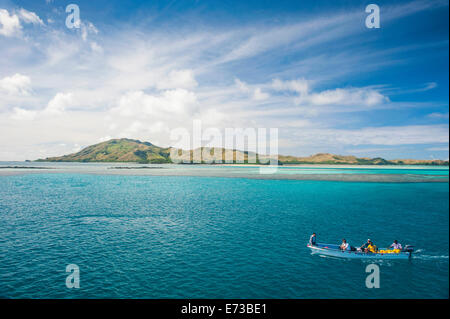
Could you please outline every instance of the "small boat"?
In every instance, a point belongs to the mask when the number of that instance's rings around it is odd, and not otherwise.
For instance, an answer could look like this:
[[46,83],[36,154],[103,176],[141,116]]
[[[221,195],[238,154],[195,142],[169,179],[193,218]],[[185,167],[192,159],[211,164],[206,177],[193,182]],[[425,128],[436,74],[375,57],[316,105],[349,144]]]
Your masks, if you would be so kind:
[[380,249],[377,253],[373,253],[369,252],[368,253],[356,250],[348,250],[342,251],[339,247],[339,245],[331,244],[327,244],[317,243],[316,245],[312,245],[308,244],[307,247],[311,249],[312,253],[324,256],[329,256],[343,258],[370,259],[388,259],[392,260],[403,259],[409,259],[413,251],[412,246],[406,245],[404,249],[399,252],[393,252],[392,250],[384,249]]

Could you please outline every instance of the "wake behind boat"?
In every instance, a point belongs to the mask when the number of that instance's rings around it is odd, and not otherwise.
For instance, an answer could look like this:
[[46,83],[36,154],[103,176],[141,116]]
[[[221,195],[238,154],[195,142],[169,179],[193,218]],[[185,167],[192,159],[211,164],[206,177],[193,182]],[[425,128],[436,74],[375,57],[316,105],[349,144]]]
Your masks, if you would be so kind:
[[381,249],[375,253],[371,252],[367,252],[355,250],[341,250],[339,245],[318,243],[314,245],[308,244],[307,247],[310,248],[313,254],[317,254],[325,256],[329,256],[343,258],[371,259],[409,259],[413,251],[412,246],[406,245],[405,248],[398,252],[394,252],[393,250],[385,249]]

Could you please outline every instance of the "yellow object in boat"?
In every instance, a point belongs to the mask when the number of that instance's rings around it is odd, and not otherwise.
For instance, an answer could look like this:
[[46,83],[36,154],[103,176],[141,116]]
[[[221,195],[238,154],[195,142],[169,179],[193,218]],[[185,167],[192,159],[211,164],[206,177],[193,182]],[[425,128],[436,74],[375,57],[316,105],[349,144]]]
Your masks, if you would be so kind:
[[401,251],[400,249],[386,250],[382,249],[378,251],[379,253],[386,254],[400,253]]
[[373,252],[371,253],[376,253],[377,251],[377,247],[374,245],[368,245],[367,247],[368,251]]

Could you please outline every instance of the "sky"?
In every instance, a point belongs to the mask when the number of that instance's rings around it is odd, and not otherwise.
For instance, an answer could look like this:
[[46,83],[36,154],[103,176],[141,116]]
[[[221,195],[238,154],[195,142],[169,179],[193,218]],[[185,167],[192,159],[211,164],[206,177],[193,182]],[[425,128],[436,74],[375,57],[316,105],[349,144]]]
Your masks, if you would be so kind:
[[[449,2],[440,0],[420,1],[340,1],[231,0],[127,1],[106,0],[86,1],[38,0],[20,1],[0,0],[0,161],[31,160],[75,152],[86,146],[113,138],[133,138],[163,146],[175,145],[170,135],[177,127],[192,130],[194,120],[200,120],[203,128],[277,128],[279,154],[305,156],[324,152],[361,157],[449,159]],[[365,7],[372,2],[380,7],[380,28],[367,28]],[[71,3],[78,5],[81,19],[79,28],[67,28],[66,6]]]

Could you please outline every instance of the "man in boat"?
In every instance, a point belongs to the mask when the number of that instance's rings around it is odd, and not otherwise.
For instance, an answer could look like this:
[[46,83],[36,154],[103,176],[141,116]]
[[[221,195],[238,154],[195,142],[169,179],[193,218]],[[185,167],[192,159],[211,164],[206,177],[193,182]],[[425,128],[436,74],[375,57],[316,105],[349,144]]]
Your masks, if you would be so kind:
[[369,245],[371,241],[372,240],[368,239],[367,242],[360,247],[359,250],[364,251],[366,250]]
[[376,253],[377,251],[378,250],[376,245],[374,245],[372,241],[370,241],[368,246],[366,247],[364,251],[367,253],[369,252],[372,253]]
[[399,244],[397,240],[394,240],[393,244],[392,244],[388,247],[391,248],[395,250],[402,250],[402,245],[400,243]]
[[344,251],[346,250],[350,250],[349,244],[346,241],[346,239],[343,239],[341,245],[339,246],[340,250]]
[[316,233],[313,233],[310,237],[309,243],[311,246],[315,246],[316,244]]

